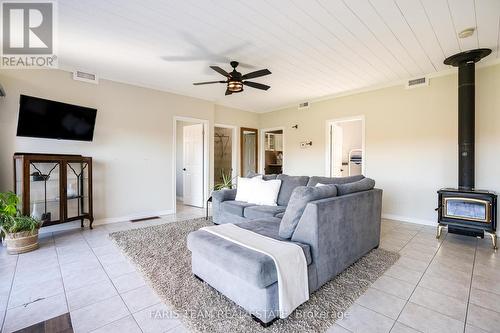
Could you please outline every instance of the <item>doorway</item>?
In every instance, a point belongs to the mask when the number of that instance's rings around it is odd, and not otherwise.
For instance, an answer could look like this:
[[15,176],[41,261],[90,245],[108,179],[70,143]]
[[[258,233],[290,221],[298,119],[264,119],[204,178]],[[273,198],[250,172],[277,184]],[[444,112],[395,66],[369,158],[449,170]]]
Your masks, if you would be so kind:
[[246,128],[242,127],[240,130],[240,150],[241,154],[240,169],[240,176],[245,177],[251,172],[258,173],[258,130],[251,128]]
[[281,127],[266,129],[261,130],[261,161],[262,161],[260,169],[263,174],[279,174],[283,173],[284,147],[284,129],[285,128]]
[[214,185],[223,183],[224,180],[233,179],[237,176],[237,144],[236,128],[235,126],[215,124],[214,129],[214,133],[213,137],[214,141]]
[[190,206],[202,208],[206,206],[206,202],[208,187],[208,167],[209,163],[208,158],[208,121],[199,119],[180,117],[175,117],[173,130],[174,136],[174,164],[173,187],[174,209],[176,212],[179,206]]
[[353,117],[327,121],[327,133],[328,141],[326,155],[326,175],[330,177],[344,177],[365,174],[365,121],[364,116],[357,116]]

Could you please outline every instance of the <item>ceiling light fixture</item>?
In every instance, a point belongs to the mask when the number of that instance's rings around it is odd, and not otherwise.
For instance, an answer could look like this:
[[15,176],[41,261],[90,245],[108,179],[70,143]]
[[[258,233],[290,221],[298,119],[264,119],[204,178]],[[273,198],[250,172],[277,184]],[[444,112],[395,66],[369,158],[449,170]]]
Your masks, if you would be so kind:
[[472,27],[465,29],[459,32],[458,34],[459,38],[465,38],[469,37],[473,35],[476,29],[475,27]]
[[243,85],[241,81],[235,80],[229,80],[227,86],[227,88],[230,92],[235,93],[243,91]]

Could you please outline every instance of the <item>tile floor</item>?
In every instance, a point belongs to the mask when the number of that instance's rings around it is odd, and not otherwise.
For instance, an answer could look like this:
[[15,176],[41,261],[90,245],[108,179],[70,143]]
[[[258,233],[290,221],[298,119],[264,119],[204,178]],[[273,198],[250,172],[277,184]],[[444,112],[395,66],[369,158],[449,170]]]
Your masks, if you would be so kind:
[[361,296],[347,312],[347,316],[330,329],[328,333],[339,332],[467,332],[500,332],[500,262],[499,253],[492,250],[490,238],[484,240],[444,233],[439,241],[434,237],[436,228],[394,221],[384,220],[382,224],[381,247],[387,249],[400,252],[401,258]]
[[[75,332],[186,332],[178,319],[155,316],[169,310],[107,237],[110,232],[153,225],[204,216],[204,210],[180,206],[176,215],[165,216],[160,219],[135,223],[126,222],[96,226],[93,231],[69,224],[50,229],[46,227],[40,237],[41,249],[17,256],[7,255],[4,247],[0,247],[0,322],[3,332],[11,332],[69,312]],[[394,221],[383,220],[381,247],[399,252],[401,256],[398,262],[368,289],[347,312],[347,316],[332,327],[328,332],[500,332],[500,255],[492,251],[489,240],[481,240],[443,233],[442,240],[435,240],[435,228]]]

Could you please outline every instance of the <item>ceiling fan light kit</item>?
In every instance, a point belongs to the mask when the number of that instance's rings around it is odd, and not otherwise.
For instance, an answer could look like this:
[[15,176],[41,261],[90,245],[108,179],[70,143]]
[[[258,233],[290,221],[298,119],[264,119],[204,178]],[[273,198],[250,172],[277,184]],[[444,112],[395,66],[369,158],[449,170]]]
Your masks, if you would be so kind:
[[272,73],[267,69],[260,70],[248,73],[243,75],[235,69],[240,64],[235,61],[231,61],[230,64],[234,69],[229,73],[223,69],[217,66],[210,66],[213,70],[226,77],[228,79],[225,81],[213,81],[193,83],[193,85],[201,85],[219,83],[224,83],[227,85],[225,95],[230,95],[234,93],[238,93],[243,91],[243,85],[257,89],[264,90],[268,90],[270,86],[259,83],[245,80],[266,76]]
[[243,91],[243,85],[241,81],[233,80],[229,80],[227,85],[227,89],[233,93],[235,93]]

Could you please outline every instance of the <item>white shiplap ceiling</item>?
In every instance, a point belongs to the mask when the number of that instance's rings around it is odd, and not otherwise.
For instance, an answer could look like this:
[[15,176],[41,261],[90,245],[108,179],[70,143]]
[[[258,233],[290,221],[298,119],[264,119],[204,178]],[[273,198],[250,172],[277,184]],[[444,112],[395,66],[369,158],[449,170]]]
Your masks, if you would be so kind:
[[[213,101],[220,104],[258,112],[274,109],[301,101],[314,99],[446,70],[443,59],[458,52],[479,47],[489,47],[494,51],[485,61],[496,61],[499,57],[500,29],[500,0],[240,0],[140,0],[59,0],[59,64],[63,68],[88,70],[97,73],[100,77],[159,89]],[[225,88],[223,84],[192,86],[193,82],[218,80],[224,78],[207,67],[216,64],[229,71],[229,60],[237,60],[247,66],[239,70],[244,73],[267,67],[274,74],[254,80],[272,86],[267,92],[246,87],[244,93],[224,96]],[[457,33],[468,27],[478,27],[473,36],[459,40]]]

